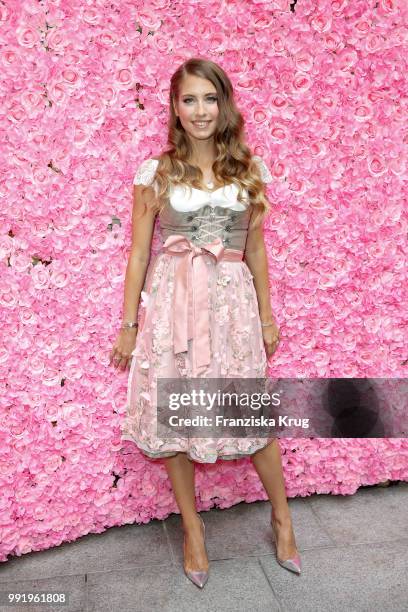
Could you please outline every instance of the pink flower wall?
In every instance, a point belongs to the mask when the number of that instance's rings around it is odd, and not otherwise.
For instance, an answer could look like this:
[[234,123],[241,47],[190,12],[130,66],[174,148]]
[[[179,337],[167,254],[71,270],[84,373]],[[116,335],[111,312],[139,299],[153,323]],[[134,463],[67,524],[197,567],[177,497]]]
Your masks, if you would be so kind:
[[[407,3],[401,0],[313,1],[260,0],[227,2],[103,0],[4,0],[0,5],[1,35],[1,236],[0,240],[1,288],[0,407],[0,559],[50,547],[111,526],[163,517],[178,511],[163,463],[147,460],[131,442],[120,442],[120,425],[125,411],[127,374],[107,365],[121,318],[124,276],[130,243],[132,181],[137,165],[166,146],[169,78],[178,65],[193,55],[220,62],[233,81],[237,102],[246,120],[248,142],[254,153],[262,156],[275,178],[267,190],[273,210],[265,225],[274,312],[281,328],[282,343],[270,362],[270,375],[284,377],[405,377],[407,368],[406,188],[407,174]],[[408,446],[407,439],[281,439],[288,496],[307,496],[313,493],[353,494],[359,486],[387,479],[408,480]],[[243,460],[196,466],[198,510],[267,498],[248,457]]]

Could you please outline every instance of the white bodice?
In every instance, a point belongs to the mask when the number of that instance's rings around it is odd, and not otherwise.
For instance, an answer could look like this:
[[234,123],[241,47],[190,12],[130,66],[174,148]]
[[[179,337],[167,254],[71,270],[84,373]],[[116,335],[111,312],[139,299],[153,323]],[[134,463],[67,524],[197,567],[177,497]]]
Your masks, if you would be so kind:
[[[190,196],[190,194],[188,186],[180,185],[170,185],[170,203],[175,210],[182,212],[189,212],[197,210],[207,204],[213,207],[218,206],[224,208],[228,208],[241,211],[247,209],[243,203],[237,201],[238,188],[234,183],[220,188],[212,192],[191,188],[192,192]],[[244,192],[245,201],[248,202],[246,190]]]
[[[241,211],[245,210],[248,204],[247,191],[243,190],[244,203],[237,200],[238,188],[235,184],[229,184],[212,191],[203,190],[192,187],[191,189],[186,185],[171,185],[169,197],[172,208],[177,211],[182,212],[188,212],[195,211],[206,205],[213,207],[227,208],[232,210]],[[154,176],[159,163],[157,159],[147,158],[139,167],[134,177],[133,184],[153,185]],[[262,178],[265,183],[272,182],[272,177],[267,167],[263,161],[259,156],[253,156],[259,165]]]

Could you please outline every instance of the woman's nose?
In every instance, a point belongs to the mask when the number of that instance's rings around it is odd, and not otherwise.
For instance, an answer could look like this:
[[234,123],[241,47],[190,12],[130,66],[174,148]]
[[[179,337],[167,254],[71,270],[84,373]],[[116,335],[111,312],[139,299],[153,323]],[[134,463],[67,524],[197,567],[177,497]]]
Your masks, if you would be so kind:
[[198,105],[198,114],[200,115],[204,115],[205,113],[204,102],[200,102],[199,100]]

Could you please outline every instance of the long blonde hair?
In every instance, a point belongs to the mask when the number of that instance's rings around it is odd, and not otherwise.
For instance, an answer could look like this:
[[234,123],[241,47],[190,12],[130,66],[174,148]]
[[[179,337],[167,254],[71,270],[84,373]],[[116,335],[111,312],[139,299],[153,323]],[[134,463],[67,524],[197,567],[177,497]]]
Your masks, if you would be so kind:
[[216,181],[225,184],[235,183],[238,188],[237,200],[242,201],[243,189],[247,190],[249,205],[254,213],[251,223],[258,219],[263,219],[270,209],[269,203],[265,196],[265,192],[258,165],[245,142],[244,129],[244,120],[235,103],[232,85],[229,78],[221,67],[212,61],[198,58],[191,58],[182,64],[171,77],[169,97],[169,125],[167,142],[170,147],[155,158],[159,161],[155,176],[156,201],[150,203],[160,215],[168,199],[170,184],[182,184],[199,189],[203,179],[203,173],[198,167],[191,165],[186,161],[192,155],[192,145],[174,110],[173,102],[179,99],[181,81],[187,75],[194,75],[209,80],[215,86],[218,96],[219,115],[214,135],[216,155],[212,168]]

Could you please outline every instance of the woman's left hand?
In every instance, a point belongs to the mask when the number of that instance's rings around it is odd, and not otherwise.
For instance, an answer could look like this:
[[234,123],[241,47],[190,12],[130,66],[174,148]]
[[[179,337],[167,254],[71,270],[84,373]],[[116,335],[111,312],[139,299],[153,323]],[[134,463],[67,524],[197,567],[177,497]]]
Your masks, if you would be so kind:
[[272,316],[271,323],[273,320],[273,325],[262,327],[263,338],[267,356],[269,358],[276,350],[280,340],[279,329],[275,321]]

